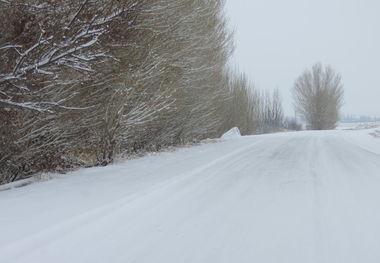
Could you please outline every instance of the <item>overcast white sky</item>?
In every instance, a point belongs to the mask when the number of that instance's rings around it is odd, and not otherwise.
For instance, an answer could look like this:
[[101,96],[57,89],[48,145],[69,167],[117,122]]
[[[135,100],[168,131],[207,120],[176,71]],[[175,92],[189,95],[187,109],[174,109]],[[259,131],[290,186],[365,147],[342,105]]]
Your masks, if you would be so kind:
[[285,101],[285,108],[288,115],[293,113],[290,91],[296,77],[303,72],[305,68],[310,67],[317,62],[321,62],[326,65],[330,65],[342,75],[345,86],[345,104],[343,110],[343,114],[367,114],[380,116],[380,0],[374,0],[231,0],[227,0],[226,8],[231,24],[235,30],[235,47],[234,62],[240,70],[244,72],[259,89],[266,89],[279,88]]

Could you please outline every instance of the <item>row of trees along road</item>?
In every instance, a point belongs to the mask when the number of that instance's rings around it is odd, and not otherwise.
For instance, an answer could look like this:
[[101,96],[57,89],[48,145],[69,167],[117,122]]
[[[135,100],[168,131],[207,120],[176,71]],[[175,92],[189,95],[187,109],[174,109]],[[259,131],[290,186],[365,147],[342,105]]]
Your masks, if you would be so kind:
[[[28,177],[36,173],[49,171],[62,172],[78,167],[110,164],[117,155],[159,150],[164,147],[218,137],[232,127],[238,127],[243,135],[281,130],[283,124],[283,112],[278,90],[271,94],[258,92],[243,75],[230,70],[227,65],[232,51],[232,36],[227,27],[223,11],[225,0],[108,0],[104,1],[74,0],[0,0],[0,184]],[[317,116],[307,114],[306,104],[311,103],[319,109],[331,104],[330,88],[319,88],[313,83],[339,81],[329,70],[323,73],[316,69],[299,79],[300,86],[307,85],[296,93],[301,102],[299,109],[311,123],[313,128],[331,128],[335,119],[330,120],[328,125],[321,126],[321,119],[331,115],[335,108],[329,106],[326,112]],[[301,95],[310,93],[323,94],[324,100],[307,98]]]
[[257,133],[260,125],[260,97],[244,76],[228,69],[227,62],[232,51],[231,35],[227,28],[223,10],[224,0],[108,0],[104,1],[74,0],[0,0],[0,184],[25,178],[39,172],[54,171],[62,172],[78,167],[110,164],[118,155],[147,151],[155,151],[168,146],[218,137],[229,129],[236,126],[245,134]]

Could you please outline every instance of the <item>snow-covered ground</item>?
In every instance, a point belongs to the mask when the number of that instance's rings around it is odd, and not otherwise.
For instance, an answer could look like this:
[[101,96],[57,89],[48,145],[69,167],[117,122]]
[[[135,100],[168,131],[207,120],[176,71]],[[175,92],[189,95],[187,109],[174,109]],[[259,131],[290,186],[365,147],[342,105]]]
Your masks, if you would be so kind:
[[51,180],[0,192],[0,262],[51,263],[106,263],[146,263],[230,263],[234,262],[243,263],[300,263],[323,262],[340,263],[380,263],[380,139],[370,135],[373,129],[290,133],[245,137],[232,136],[217,143],[212,143],[127,161],[109,167],[84,169],[64,176],[56,176]]
[[339,130],[355,130],[372,129],[378,127],[380,127],[380,122],[352,122],[350,123],[340,123],[337,128]]

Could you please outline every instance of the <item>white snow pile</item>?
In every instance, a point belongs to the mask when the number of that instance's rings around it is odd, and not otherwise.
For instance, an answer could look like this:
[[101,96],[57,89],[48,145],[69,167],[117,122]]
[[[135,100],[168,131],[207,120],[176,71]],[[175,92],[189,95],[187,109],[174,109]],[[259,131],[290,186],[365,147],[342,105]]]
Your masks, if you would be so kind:
[[380,138],[380,130],[374,130],[374,131],[370,133],[370,135],[376,138]]
[[235,127],[233,128],[232,128],[221,136],[221,139],[229,139],[241,137],[241,134],[239,128]]

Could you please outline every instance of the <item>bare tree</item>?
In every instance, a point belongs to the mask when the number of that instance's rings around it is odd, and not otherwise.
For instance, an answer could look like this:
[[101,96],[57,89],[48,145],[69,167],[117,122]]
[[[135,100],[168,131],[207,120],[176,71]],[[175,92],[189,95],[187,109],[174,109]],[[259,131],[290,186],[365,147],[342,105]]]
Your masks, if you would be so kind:
[[222,101],[219,101],[220,108],[218,111],[222,117],[221,128],[221,134],[234,127],[238,127],[242,135],[252,135],[258,130],[260,123],[259,117],[260,98],[259,94],[252,84],[250,84],[246,76],[243,74],[233,71],[229,71],[226,76],[227,82],[227,92],[224,93],[224,97],[222,97]]
[[335,128],[340,117],[340,108],[342,107],[344,90],[340,74],[336,73],[331,67],[324,67],[320,64],[315,64],[311,70],[306,70],[295,82],[293,90],[294,102],[297,111],[307,123],[309,129],[318,130],[331,129]]
[[284,121],[284,128],[290,130],[294,131],[298,131],[302,130],[302,126],[301,124],[297,122],[297,119],[293,117],[294,118],[290,117],[287,117]]
[[284,114],[283,109],[282,100],[279,89],[277,88],[273,91],[272,98],[272,118],[271,116],[272,121],[272,125],[274,130],[277,131],[283,128],[284,120]]
[[281,97],[278,89],[275,89],[272,94],[267,90],[261,93],[259,104],[260,104],[259,111],[259,116],[260,124],[259,131],[262,133],[275,132],[279,130],[283,127],[284,117]]

